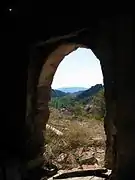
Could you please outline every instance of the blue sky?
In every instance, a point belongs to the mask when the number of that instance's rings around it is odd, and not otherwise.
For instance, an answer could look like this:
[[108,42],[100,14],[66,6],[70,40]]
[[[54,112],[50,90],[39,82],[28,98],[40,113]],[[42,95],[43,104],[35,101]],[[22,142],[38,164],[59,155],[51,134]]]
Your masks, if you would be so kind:
[[103,83],[103,78],[100,63],[99,61],[94,54],[90,49],[82,48],[78,48],[77,50],[71,53],[65,57],[58,67],[53,80],[52,84],[52,88],[57,89],[57,88],[66,87],[84,87],[89,88],[94,85],[100,83],[104,84]]

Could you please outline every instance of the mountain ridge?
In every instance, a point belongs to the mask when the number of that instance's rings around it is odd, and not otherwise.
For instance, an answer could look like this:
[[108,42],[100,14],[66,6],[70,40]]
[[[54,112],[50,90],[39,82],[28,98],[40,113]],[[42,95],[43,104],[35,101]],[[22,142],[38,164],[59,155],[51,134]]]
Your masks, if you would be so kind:
[[[61,90],[58,89],[63,89],[65,88],[53,89],[52,88],[51,97],[57,97],[70,96],[76,99],[77,100],[85,99],[83,100],[85,100],[89,97],[94,95],[102,89],[105,87],[101,84],[96,84],[95,86],[91,86],[91,87],[85,90],[79,90],[79,89],[74,92],[71,91],[74,91],[74,88],[75,88],[77,87],[72,87],[70,88],[69,86],[67,91],[67,87],[65,90],[66,92],[65,92]],[[71,92],[67,92],[68,90]],[[73,88],[73,90],[71,89]]]
[[59,90],[66,93],[74,93],[80,91],[84,91],[88,89],[89,88],[81,87],[60,87],[62,88],[58,88],[55,90]]
[[104,92],[104,85],[100,84],[96,84],[96,85],[84,91],[79,91],[76,93],[65,93],[61,91],[52,89],[52,93],[53,92],[55,96],[53,96],[49,105],[51,106],[49,107],[53,107],[60,110],[61,108],[65,108],[70,111],[76,113],[74,114],[80,113],[84,113],[89,114],[89,112],[92,116],[98,118],[96,119],[100,119],[104,117],[105,113],[105,109]]
[[101,84],[97,84],[93,86],[92,86],[88,89],[82,92],[76,96],[76,100],[81,100],[81,99],[85,100],[89,100],[89,98],[93,96],[99,92],[100,90],[104,88],[105,87]]

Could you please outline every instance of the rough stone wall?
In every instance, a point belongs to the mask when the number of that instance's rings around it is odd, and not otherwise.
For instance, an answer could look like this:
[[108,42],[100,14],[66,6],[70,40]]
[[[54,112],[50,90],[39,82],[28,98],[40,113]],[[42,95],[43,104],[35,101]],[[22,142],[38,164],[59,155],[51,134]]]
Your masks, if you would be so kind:
[[[50,51],[50,53],[47,57],[47,55],[43,53],[46,52],[46,47],[44,47],[44,51],[40,52],[35,49],[36,55],[32,54],[32,62],[29,67],[28,84],[27,105],[27,109],[26,122],[29,132],[28,137],[29,137],[27,145],[27,147],[29,150],[28,154],[31,154],[31,157],[28,158],[32,160],[39,158],[43,161],[45,160],[39,157],[43,157],[45,141],[45,127],[47,122],[49,118],[49,112],[48,103],[50,99],[50,93],[52,80],[58,66],[62,59],[71,52],[81,46],[79,45],[73,44],[67,43],[69,44],[60,45],[53,50],[55,51]],[[40,64],[35,64],[32,66],[33,62],[40,62]],[[29,152],[32,151],[32,153]]]
[[106,115],[104,119],[104,125],[106,136],[106,144],[105,163],[105,167],[111,169],[115,166],[115,144],[114,140],[115,140],[116,131],[114,122],[115,116],[116,97],[115,86],[115,81],[114,70],[115,66],[114,62],[113,45],[113,33],[112,29],[113,25],[111,19],[109,22],[106,18],[105,20],[101,21],[99,34],[98,34],[96,42],[96,48],[92,49],[93,51],[100,60],[102,70],[103,74],[105,90],[105,94],[106,110]]
[[135,169],[134,163],[135,161],[135,154],[134,156],[135,148],[135,144],[133,143],[135,135],[134,126],[135,126],[134,115],[134,104],[135,100],[134,89],[134,83],[132,78],[134,77],[134,63],[132,55],[132,24],[132,16],[120,16],[109,21],[109,23],[105,21],[101,31],[101,37],[98,42],[98,49],[95,49],[95,53],[97,54],[100,59],[104,77],[105,91],[106,104],[107,112],[104,123],[105,127],[105,131],[107,135],[106,148],[106,166],[111,168],[113,170],[110,179],[113,180],[134,179],[135,177],[134,173]]
[[114,29],[115,37],[115,45],[114,49],[115,63],[115,67],[116,89],[117,94],[116,105],[116,110],[115,125],[117,130],[116,139],[116,143],[117,157],[115,173],[114,174],[116,173],[116,177],[120,177],[117,179],[134,179],[135,177],[134,173],[135,169],[134,163],[135,161],[135,143],[133,143],[135,135],[134,127],[135,127],[134,113],[135,109],[134,103],[135,103],[134,85],[133,77],[135,76],[134,71],[134,60],[132,55],[133,51],[132,47],[133,35],[132,23],[133,20],[131,16],[123,16],[125,17],[120,17],[116,19],[115,24],[116,22],[116,25]]

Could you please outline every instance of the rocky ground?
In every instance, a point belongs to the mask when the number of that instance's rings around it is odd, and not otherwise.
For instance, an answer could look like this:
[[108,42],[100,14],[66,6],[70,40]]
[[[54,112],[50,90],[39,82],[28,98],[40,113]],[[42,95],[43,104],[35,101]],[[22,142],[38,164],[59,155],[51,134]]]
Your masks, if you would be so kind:
[[[61,174],[66,172],[70,172],[82,170],[92,170],[97,169],[104,168],[105,143],[105,137],[103,125],[103,122],[96,120],[90,120],[86,118],[82,120],[80,120],[83,117],[79,117],[79,120],[80,121],[73,121],[71,117],[62,117],[62,118],[57,114],[59,113],[53,112],[50,117],[49,124],[56,128],[64,134],[61,136],[57,136],[50,131],[47,136],[51,137],[49,142],[46,146],[47,148],[48,158],[52,160],[53,164],[55,164],[58,168],[59,169],[58,174]],[[81,179],[86,180],[90,179],[95,180],[100,180],[104,178],[102,178],[91,176],[87,177],[83,177],[69,178],[66,180],[72,180],[70,179],[76,180],[80,180]],[[49,179],[52,180],[52,178]]]
[[95,168],[100,167],[98,168],[104,167],[104,149],[102,148],[96,147],[98,148],[92,147],[78,147],[80,148],[75,148],[77,149],[71,152],[62,153],[54,160],[53,161],[54,165],[55,163],[59,169],[86,169]]

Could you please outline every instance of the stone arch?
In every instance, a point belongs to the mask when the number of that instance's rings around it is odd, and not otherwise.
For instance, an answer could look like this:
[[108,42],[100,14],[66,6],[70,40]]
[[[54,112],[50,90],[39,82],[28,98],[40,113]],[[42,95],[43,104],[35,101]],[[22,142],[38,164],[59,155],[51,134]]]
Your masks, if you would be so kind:
[[[28,137],[27,149],[30,149],[27,153],[31,155],[28,159],[33,159],[37,157],[37,155],[42,155],[44,152],[44,138],[45,126],[49,118],[49,112],[48,103],[50,99],[50,90],[53,77],[58,66],[65,56],[80,47],[85,47],[90,49],[99,57],[103,74],[103,76],[109,73],[107,69],[111,67],[108,63],[106,68],[103,63],[110,57],[110,52],[109,52],[105,43],[96,42],[96,46],[91,47],[90,40],[91,35],[83,29],[82,31],[54,40],[48,41],[44,44],[41,43],[35,46],[31,50],[32,54],[31,58],[31,62],[29,68],[28,76],[27,101],[27,111],[26,124],[28,128]],[[108,128],[109,127],[105,126],[106,132],[108,135]],[[109,151],[109,157],[113,154]],[[107,48],[108,55],[105,54]],[[92,45],[94,44],[92,37]],[[111,146],[111,141],[108,145]],[[109,138],[109,142],[110,141],[111,138]],[[112,77],[112,74],[109,75]],[[84,34],[82,33],[84,30]],[[86,40],[89,39],[89,41]]]
[[[71,50],[72,52],[72,48],[75,49],[77,48],[74,42],[76,37],[81,31],[66,36],[53,39],[51,39],[45,43],[39,43],[35,45],[31,48],[30,57],[30,62],[28,71],[27,90],[27,100],[26,121],[26,140],[27,138],[26,148],[27,150],[26,155],[28,155],[28,159],[32,159],[36,156],[37,156],[38,152],[43,152],[40,147],[43,147],[44,142],[43,133],[43,127],[45,124],[45,120],[41,123],[39,119],[43,119],[39,117],[44,115],[41,113],[45,113],[44,114],[45,119],[49,118],[49,113],[48,106],[45,106],[45,102],[48,102],[50,97],[49,90],[49,86],[44,88],[44,96],[45,94],[44,101],[44,105],[46,109],[46,111],[41,109],[41,107],[39,108],[40,103],[41,102],[37,101],[38,97],[42,90],[41,85],[42,83],[40,79],[39,89],[38,86],[38,81],[40,78],[40,74],[42,70],[42,69],[46,63],[46,62],[49,57],[49,61],[47,63],[47,68],[48,66],[52,67],[52,65],[48,64],[48,63],[52,57],[56,56],[57,50],[57,48],[61,48],[63,49],[64,48],[65,54],[61,54],[61,60],[63,59],[66,54],[66,53],[70,53]],[[69,44],[72,46],[68,49],[65,49],[65,46],[63,44],[64,41],[64,44]],[[46,83],[46,86],[49,81],[45,80],[44,85],[44,87]],[[47,69],[49,70],[48,72],[52,69]]]

